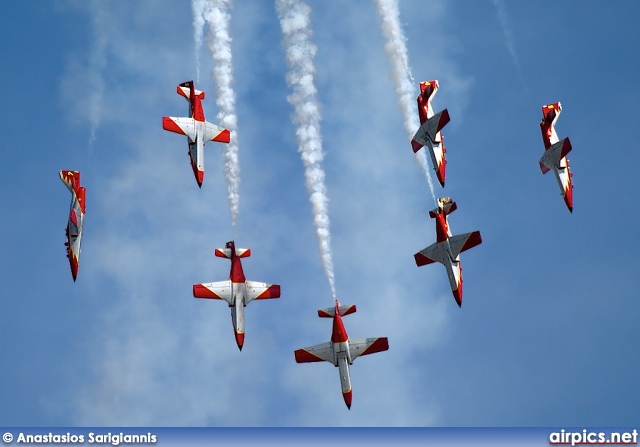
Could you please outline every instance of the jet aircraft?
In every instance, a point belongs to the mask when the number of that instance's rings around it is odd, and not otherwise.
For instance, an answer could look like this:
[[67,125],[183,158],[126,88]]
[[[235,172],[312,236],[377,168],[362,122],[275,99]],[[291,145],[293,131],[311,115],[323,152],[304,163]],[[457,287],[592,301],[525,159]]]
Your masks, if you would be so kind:
[[542,173],[545,174],[551,170],[553,170],[566,205],[571,213],[573,208],[573,193],[572,174],[569,168],[569,162],[566,156],[572,149],[569,137],[559,140],[554,126],[562,109],[561,102],[542,106],[543,117],[540,125],[545,148],[545,152],[539,162]]
[[205,93],[195,89],[193,81],[188,81],[177,86],[177,93],[186,98],[189,103],[189,117],[163,117],[163,129],[188,136],[188,152],[195,177],[199,187],[201,187],[204,177],[204,146],[207,142],[212,141],[223,143],[229,143],[230,139],[230,131],[206,121],[202,105],[202,101],[205,97]]
[[459,255],[460,253],[478,245],[482,242],[481,236],[479,231],[453,236],[452,237],[448,222],[448,215],[457,209],[456,203],[450,198],[440,198],[438,201],[438,207],[429,212],[429,216],[436,219],[436,231],[437,241],[428,247],[414,255],[417,266],[423,266],[437,261],[445,265],[447,272],[452,292],[457,303],[461,308],[462,300],[462,270]]
[[428,147],[433,166],[440,184],[444,187],[446,172],[446,160],[445,155],[446,151],[442,135],[440,131],[450,120],[449,114],[447,109],[434,115],[431,105],[431,101],[439,88],[439,84],[437,80],[420,82],[420,88],[421,92],[417,99],[419,115],[421,126],[414,136],[411,142],[414,153],[421,149],[424,145]]
[[69,217],[65,233],[67,238],[65,245],[67,248],[67,256],[69,260],[73,279],[75,283],[77,277],[81,247],[81,243],[85,211],[85,201],[86,191],[85,187],[80,186],[80,172],[67,170],[58,171],[60,177],[72,194]]
[[336,299],[335,307],[318,310],[318,316],[322,318],[333,318],[333,327],[331,341],[294,351],[296,363],[301,363],[327,361],[339,368],[340,377],[343,396],[346,405],[350,409],[352,401],[352,389],[349,371],[349,367],[358,356],[365,355],[388,350],[388,338],[369,338],[349,339],[341,317],[356,312],[356,305],[341,306]]
[[244,308],[251,300],[280,298],[280,285],[250,281],[246,280],[242,267],[241,258],[249,257],[251,253],[250,249],[235,248],[234,240],[226,243],[226,248],[215,248],[215,256],[231,259],[230,280],[193,285],[193,295],[197,298],[219,299],[227,301],[230,308],[236,341],[240,350],[242,350],[245,334]]

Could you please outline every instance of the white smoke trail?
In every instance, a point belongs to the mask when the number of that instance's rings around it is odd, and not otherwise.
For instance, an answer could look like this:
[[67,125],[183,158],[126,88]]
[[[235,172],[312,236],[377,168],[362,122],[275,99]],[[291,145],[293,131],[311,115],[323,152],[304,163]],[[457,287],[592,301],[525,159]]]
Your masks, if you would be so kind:
[[228,198],[232,223],[234,229],[239,212],[239,193],[240,173],[238,155],[239,148],[238,143],[237,120],[235,109],[235,93],[232,86],[233,82],[233,73],[230,28],[230,10],[233,6],[233,0],[209,0],[206,5],[203,16],[209,28],[208,46],[214,63],[214,67],[211,74],[216,86],[216,101],[219,111],[216,117],[221,126],[231,131],[231,143],[221,145],[224,159],[224,171],[227,184]]
[[109,14],[105,8],[105,2],[95,1],[90,5],[93,34],[89,64],[89,93],[87,105],[88,107],[88,116],[90,127],[89,148],[91,154],[96,138],[96,133],[101,121],[101,116],[102,102],[104,91],[104,85],[103,72],[106,66],[106,51],[108,43],[108,32]]
[[[410,141],[420,125],[417,114],[416,103],[416,94],[415,83],[409,67],[405,36],[399,22],[399,12],[397,0],[376,0],[378,13],[382,20],[382,32],[387,41],[384,47],[384,51],[391,68],[391,76],[394,82],[399,104],[404,121],[404,126]],[[426,148],[415,153],[415,161],[420,167],[427,180],[434,203],[436,198],[430,170],[426,156]]]
[[195,58],[196,60],[196,80],[200,82],[200,52],[202,47],[205,21],[204,15],[206,8],[206,0],[192,0],[193,23],[194,29]]
[[297,126],[296,134],[302,159],[305,166],[306,185],[310,194],[320,254],[333,297],[336,297],[330,241],[330,233],[328,209],[328,199],[324,180],[325,176],[321,163],[324,157],[320,132],[321,115],[316,97],[316,89],[314,85],[314,76],[315,72],[314,59],[317,48],[311,41],[310,6],[299,0],[276,0],[276,9],[284,37],[283,44],[285,48],[288,67],[287,81],[293,93],[287,97],[288,101],[295,109],[291,119]]
[[503,0],[493,0],[493,3],[496,9],[496,14],[504,35],[506,45],[520,80],[527,94],[529,93],[523,77],[521,66],[515,48],[514,40],[512,36],[507,13]]

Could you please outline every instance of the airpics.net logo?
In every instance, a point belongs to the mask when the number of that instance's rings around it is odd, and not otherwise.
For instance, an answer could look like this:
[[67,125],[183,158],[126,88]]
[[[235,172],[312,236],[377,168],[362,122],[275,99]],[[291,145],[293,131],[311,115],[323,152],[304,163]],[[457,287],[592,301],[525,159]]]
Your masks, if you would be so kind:
[[584,429],[580,432],[565,431],[563,428],[560,432],[552,432],[549,436],[549,445],[569,445],[573,446],[580,445],[638,445],[638,433],[636,429],[626,432],[597,432]]

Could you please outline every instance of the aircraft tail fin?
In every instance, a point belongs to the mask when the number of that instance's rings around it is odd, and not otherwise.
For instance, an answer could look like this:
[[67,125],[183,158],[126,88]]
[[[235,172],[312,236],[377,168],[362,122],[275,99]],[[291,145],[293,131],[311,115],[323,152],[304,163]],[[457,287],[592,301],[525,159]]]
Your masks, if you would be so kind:
[[[231,259],[231,249],[227,248],[215,248],[215,256],[225,258]],[[251,249],[237,248],[235,250],[235,256],[241,258],[250,257],[251,253]]]
[[76,171],[66,170],[59,171],[59,175],[61,179],[67,186],[72,193],[80,187],[80,172]]
[[182,83],[178,85],[177,89],[177,93],[182,96],[189,100],[190,100],[191,93],[192,89],[195,96],[199,97],[201,100],[205,99],[205,92],[195,89],[193,81],[188,81]]
[[[356,312],[356,305],[343,305],[338,307],[339,312],[340,316],[348,315]],[[335,307],[318,310],[318,316],[321,318],[333,318],[335,315]]]
[[441,209],[445,216],[450,214],[457,209],[457,204],[449,197],[444,198],[438,198],[438,208],[432,209],[434,210],[429,211],[429,215],[431,218],[435,218]]
[[430,81],[425,81],[418,83],[421,91],[421,95],[425,96],[430,99],[433,99],[439,87],[439,84],[437,80]]

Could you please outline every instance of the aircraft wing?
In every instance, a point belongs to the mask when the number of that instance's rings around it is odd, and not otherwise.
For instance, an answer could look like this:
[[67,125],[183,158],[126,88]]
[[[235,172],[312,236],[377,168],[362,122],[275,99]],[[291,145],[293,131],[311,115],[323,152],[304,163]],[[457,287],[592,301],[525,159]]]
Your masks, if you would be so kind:
[[384,338],[371,338],[349,339],[349,348],[352,361],[357,357],[361,355],[365,355],[388,350],[389,347],[388,340],[385,336]]
[[325,361],[329,362],[333,364],[337,364],[334,359],[333,346],[331,342],[324,343],[305,348],[299,349],[294,352],[296,361],[298,363],[316,362]]
[[194,141],[196,140],[196,135],[194,119],[193,118],[179,117],[163,117],[163,129],[180,134],[186,135]]
[[482,242],[481,236],[479,231],[475,231],[473,232],[454,236],[449,238],[449,242],[452,254],[457,259],[458,254],[478,245]]
[[219,127],[209,122],[205,122],[203,140],[205,142],[210,141],[214,141],[222,143],[230,143],[230,131],[227,129]]
[[227,301],[229,305],[233,305],[232,287],[230,279],[225,281],[199,284],[193,285],[193,295],[197,298],[220,299]]
[[423,124],[421,126],[413,137],[412,142],[413,151],[417,152],[422,146],[427,145],[431,142],[435,142],[437,133],[450,121],[448,110],[444,108],[444,110],[430,118]]
[[414,256],[417,266],[421,266],[429,264],[435,262],[439,262],[445,265],[446,259],[440,249],[439,243],[436,242],[428,247],[417,253]]
[[262,282],[246,281],[246,304],[255,299],[263,299],[280,298],[280,285],[263,283]]
[[555,167],[560,167],[560,162],[572,149],[572,147],[569,138],[564,138],[564,139],[552,145],[549,149],[545,151],[539,163],[542,173],[544,174]]

